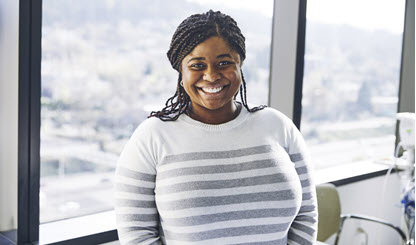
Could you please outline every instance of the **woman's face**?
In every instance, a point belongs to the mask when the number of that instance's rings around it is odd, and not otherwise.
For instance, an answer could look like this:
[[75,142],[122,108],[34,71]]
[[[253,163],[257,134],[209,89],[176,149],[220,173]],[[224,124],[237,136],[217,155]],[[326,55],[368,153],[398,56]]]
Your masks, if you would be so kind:
[[193,112],[198,111],[223,109],[227,110],[232,108],[233,98],[239,89],[241,84],[241,64],[239,54],[231,48],[225,40],[220,37],[215,36],[208,39],[196,46],[191,53],[186,56],[182,61],[181,67],[183,86],[190,98],[192,104]]

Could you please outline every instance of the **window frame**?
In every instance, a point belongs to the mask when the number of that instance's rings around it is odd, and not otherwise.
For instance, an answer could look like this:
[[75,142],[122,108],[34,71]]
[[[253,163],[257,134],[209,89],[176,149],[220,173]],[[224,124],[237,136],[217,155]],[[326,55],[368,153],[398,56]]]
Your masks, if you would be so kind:
[[41,16],[42,0],[36,0],[30,1],[26,0],[19,0],[19,62],[18,81],[19,85],[18,92],[18,173],[18,215],[17,244],[28,244],[39,240],[39,198],[40,176],[40,84],[40,79],[41,71],[40,67],[41,53]]

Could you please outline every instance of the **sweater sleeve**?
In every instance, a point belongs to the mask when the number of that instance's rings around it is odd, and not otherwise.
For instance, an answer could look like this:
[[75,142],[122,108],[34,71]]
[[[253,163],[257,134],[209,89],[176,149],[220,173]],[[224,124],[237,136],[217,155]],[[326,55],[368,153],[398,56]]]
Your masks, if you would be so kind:
[[114,195],[115,201],[115,208],[117,229],[120,242],[123,245],[139,244],[146,245],[156,245],[163,244],[162,239],[159,234],[159,217],[155,202],[155,193],[154,193],[156,174],[155,163],[155,158],[152,152],[152,146],[151,142],[145,133],[139,127],[125,146],[121,154],[117,164],[115,179],[115,191]]
[[310,157],[306,145],[302,136],[298,129],[292,124],[290,132],[290,139],[288,152],[291,160],[295,165],[296,171],[298,174],[302,189],[302,200],[300,209],[289,230],[288,237],[288,245],[296,244],[304,245],[315,244],[317,235],[317,221],[318,217],[315,185],[313,179],[312,172],[313,170],[310,161]]

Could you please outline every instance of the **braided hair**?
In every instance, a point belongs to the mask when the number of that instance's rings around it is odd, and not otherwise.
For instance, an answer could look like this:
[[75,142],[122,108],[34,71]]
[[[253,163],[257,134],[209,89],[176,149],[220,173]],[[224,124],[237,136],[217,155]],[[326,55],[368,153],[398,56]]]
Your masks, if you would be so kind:
[[[241,63],[246,59],[245,39],[235,20],[229,16],[218,11],[211,10],[206,13],[192,15],[184,20],[178,27],[173,35],[169,49],[167,53],[168,58],[173,68],[179,72],[176,91],[174,95],[167,100],[163,109],[159,111],[152,111],[149,117],[156,117],[164,121],[174,121],[182,114],[188,110],[190,102],[190,98],[182,86],[181,87],[182,75],[180,69],[182,60],[198,45],[213,36],[218,36],[222,38],[240,55]],[[242,83],[240,86],[240,91],[241,101],[244,107],[250,112],[261,110],[266,107],[264,105],[252,108],[248,108],[246,94],[246,83],[242,71],[241,72]]]

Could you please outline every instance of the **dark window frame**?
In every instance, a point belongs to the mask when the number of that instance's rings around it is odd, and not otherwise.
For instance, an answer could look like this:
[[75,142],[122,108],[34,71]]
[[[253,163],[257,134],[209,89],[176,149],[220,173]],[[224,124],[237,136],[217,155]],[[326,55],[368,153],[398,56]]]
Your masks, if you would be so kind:
[[41,46],[41,16],[42,0],[19,0],[19,71],[18,128],[18,215],[17,244],[28,244],[39,240],[39,208],[40,162],[40,76]]
[[307,4],[307,0],[299,0],[299,5],[297,41],[296,63],[295,72],[295,83],[294,92],[293,115],[292,119],[297,128],[300,130],[301,123],[302,107],[303,78],[304,72],[304,57],[305,51],[306,29],[306,22]]

